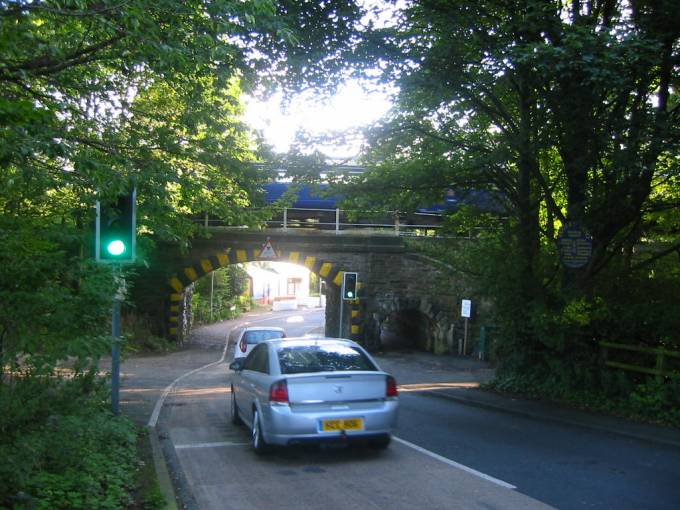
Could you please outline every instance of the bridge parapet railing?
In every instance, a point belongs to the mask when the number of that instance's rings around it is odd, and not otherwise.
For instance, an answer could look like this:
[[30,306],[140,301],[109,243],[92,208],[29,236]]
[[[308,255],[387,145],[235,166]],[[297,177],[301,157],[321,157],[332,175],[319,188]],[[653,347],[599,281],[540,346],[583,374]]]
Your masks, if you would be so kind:
[[[436,237],[442,225],[436,224],[441,221],[441,216],[436,214],[420,213],[405,218],[394,212],[383,213],[378,217],[374,211],[348,211],[340,209],[287,208],[281,208],[278,216],[264,222],[268,228],[295,229],[313,229],[329,231],[334,231],[337,235],[351,230],[354,234],[358,230],[370,231],[371,234],[382,234],[409,237]],[[206,228],[227,226],[220,220],[211,218],[206,214],[200,221]],[[362,218],[350,222],[349,217]]]

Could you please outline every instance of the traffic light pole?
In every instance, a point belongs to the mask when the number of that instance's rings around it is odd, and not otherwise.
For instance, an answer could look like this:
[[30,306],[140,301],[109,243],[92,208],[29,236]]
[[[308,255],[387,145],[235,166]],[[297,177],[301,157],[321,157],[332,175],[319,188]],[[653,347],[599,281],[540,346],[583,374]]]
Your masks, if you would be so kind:
[[104,202],[97,200],[96,205],[95,240],[95,258],[97,262],[113,264],[113,275],[117,286],[113,300],[111,327],[112,340],[111,369],[111,397],[112,411],[114,415],[119,415],[120,359],[121,331],[121,308],[126,292],[125,282],[122,271],[122,263],[134,263],[136,252],[136,189],[133,184],[130,191],[118,195],[115,199]]
[[342,295],[341,296],[340,302],[339,333],[339,337],[343,339],[343,335],[344,307],[344,301],[345,301]]
[[120,371],[120,346],[121,324],[121,301],[117,294],[113,301],[112,324],[112,353],[111,382],[111,393],[112,411],[114,415],[119,415],[119,393]]
[[344,272],[340,296],[340,316],[339,337],[343,338],[344,309],[344,300],[355,300],[357,296],[356,295],[358,283],[358,273],[354,272]]
[[122,268],[119,263],[114,269],[114,276],[118,286],[113,300],[112,317],[112,354],[111,377],[111,393],[112,411],[114,415],[119,415],[120,373],[120,355],[121,333],[121,307],[125,292],[125,281],[122,275]]

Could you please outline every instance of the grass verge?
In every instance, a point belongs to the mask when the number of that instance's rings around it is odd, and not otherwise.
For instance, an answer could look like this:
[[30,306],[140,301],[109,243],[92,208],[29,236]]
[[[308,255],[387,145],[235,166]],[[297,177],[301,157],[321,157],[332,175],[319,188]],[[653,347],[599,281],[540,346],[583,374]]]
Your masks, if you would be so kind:
[[163,510],[170,507],[164,497],[161,490],[155,468],[153,450],[151,443],[150,432],[146,429],[142,429],[138,435],[137,444],[137,448],[139,463],[139,470],[137,476],[137,483],[133,495],[133,503],[129,510]]

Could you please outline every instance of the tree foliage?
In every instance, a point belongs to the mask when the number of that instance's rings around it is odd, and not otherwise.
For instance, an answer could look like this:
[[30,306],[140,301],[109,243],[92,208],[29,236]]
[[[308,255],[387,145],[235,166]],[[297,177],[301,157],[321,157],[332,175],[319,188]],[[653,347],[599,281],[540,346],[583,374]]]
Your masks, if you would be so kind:
[[196,282],[192,303],[192,311],[195,319],[200,323],[207,323],[232,318],[244,310],[249,310],[250,304],[250,297],[243,294],[248,290],[249,278],[245,270],[240,265],[230,265],[226,267],[218,269],[202,278]]
[[[306,83],[335,84],[342,55],[352,49],[351,33],[361,17],[361,9],[345,2],[244,1],[112,0],[9,0],[0,2],[0,206],[2,213],[0,238],[16,240],[2,250],[3,311],[0,335],[6,354],[31,353],[46,335],[52,335],[67,354],[69,333],[77,329],[83,337],[104,332],[112,286],[111,275],[84,262],[91,253],[95,200],[108,201],[133,184],[137,187],[140,259],[147,260],[154,240],[169,240],[187,244],[202,228],[192,218],[207,212],[229,224],[259,224],[261,217],[244,209],[262,199],[261,185],[269,175],[254,164],[261,156],[259,141],[242,123],[242,94],[276,82],[297,88]],[[76,304],[80,299],[88,312],[78,316]]]
[[[672,2],[596,0],[592,2],[540,0],[474,2],[466,1],[416,0],[407,3],[393,23],[372,32],[361,49],[377,61],[384,80],[398,83],[397,103],[390,117],[372,131],[366,163],[374,168],[343,193],[355,190],[354,203],[411,211],[418,205],[441,202],[445,190],[487,190],[505,206],[502,214],[487,215],[463,210],[449,218],[451,228],[481,226],[487,232],[464,265],[477,271],[481,295],[494,295],[509,341],[507,352],[519,356],[522,367],[538,367],[547,356],[591,363],[596,346],[592,339],[623,331],[615,327],[618,311],[634,302],[637,317],[648,305],[647,296],[657,293],[656,304],[676,309],[665,287],[678,289],[677,258],[680,245],[677,211],[679,156],[680,17]],[[592,235],[593,253],[588,265],[571,271],[560,265],[555,242],[562,227],[574,220]],[[669,341],[670,319],[658,330],[628,329],[625,340],[654,343]]]
[[32,354],[31,362],[37,367],[52,367],[57,360],[70,356],[83,359],[89,356],[98,356],[105,352],[107,347],[101,325],[107,323],[107,316],[110,312],[110,298],[114,288],[110,273],[90,261],[79,260],[79,233],[68,226],[43,225],[36,221],[20,223],[3,218],[0,222],[0,339],[0,374],[5,363],[13,364],[21,355]]

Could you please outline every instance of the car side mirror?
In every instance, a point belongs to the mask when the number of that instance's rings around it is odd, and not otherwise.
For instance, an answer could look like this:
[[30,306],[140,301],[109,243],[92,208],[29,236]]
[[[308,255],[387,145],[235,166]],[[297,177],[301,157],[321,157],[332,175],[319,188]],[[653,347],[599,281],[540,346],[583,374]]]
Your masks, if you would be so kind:
[[244,358],[238,358],[234,360],[233,360],[229,366],[229,368],[233,371],[238,371],[236,372],[243,370],[244,362]]

